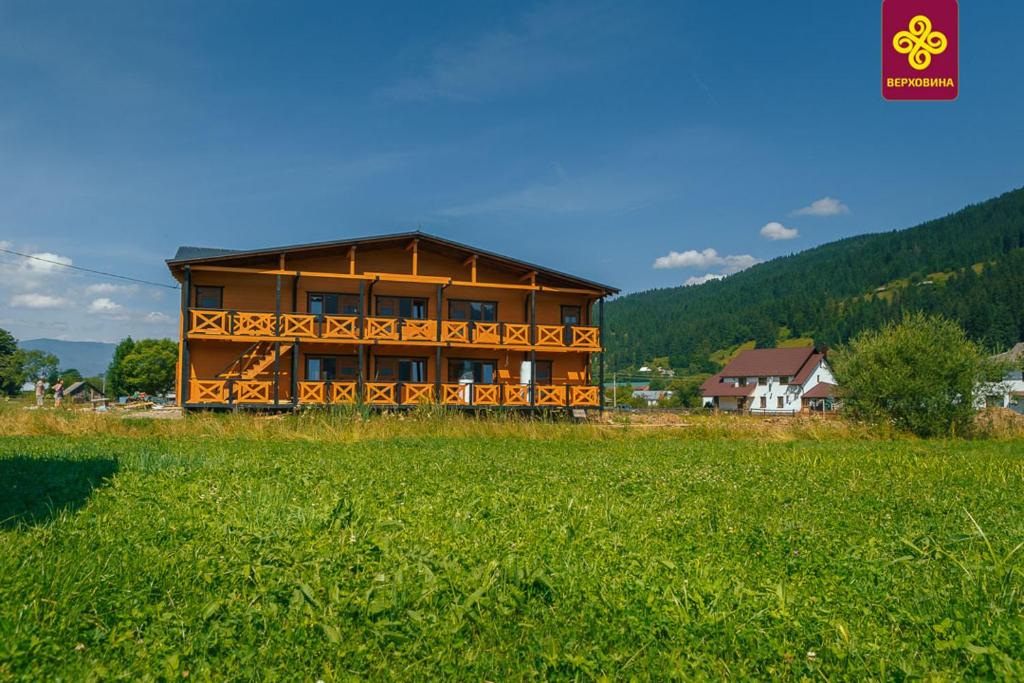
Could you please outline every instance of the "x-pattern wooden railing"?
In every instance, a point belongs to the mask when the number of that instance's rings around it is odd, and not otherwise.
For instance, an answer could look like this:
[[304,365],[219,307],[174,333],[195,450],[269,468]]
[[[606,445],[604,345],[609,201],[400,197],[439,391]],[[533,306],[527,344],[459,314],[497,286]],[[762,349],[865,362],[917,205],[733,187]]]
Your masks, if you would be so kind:
[[321,404],[326,403],[327,393],[327,386],[325,382],[317,381],[300,381],[298,384],[298,398],[300,403],[306,403]]
[[462,384],[442,384],[442,403],[449,405],[469,405],[470,393],[470,389],[468,385]]
[[501,332],[500,323],[492,322],[475,322],[473,332],[473,342],[480,344],[499,344],[501,341]]
[[354,382],[331,382],[331,402],[337,404],[352,404],[356,402],[356,394],[357,384]]
[[353,316],[325,316],[322,323],[321,334],[323,338],[334,339],[359,339],[358,318]]
[[271,391],[272,393],[273,383],[269,381],[246,380],[248,381],[239,381],[234,383],[235,401],[239,403],[268,403],[272,401]]
[[370,404],[382,404],[391,405],[396,403],[396,383],[367,382],[366,385],[366,402]]
[[469,343],[469,323],[462,321],[442,321],[442,340],[448,342],[452,342]]
[[234,334],[242,336],[275,336],[275,315],[271,313],[262,313],[238,312],[234,314]]
[[600,399],[599,387],[593,386],[570,386],[570,404],[576,406],[595,406],[599,405]]
[[398,320],[393,318],[365,318],[365,337],[369,339],[392,340],[396,340],[399,338],[398,327]]
[[224,380],[191,380],[189,384],[189,389],[190,401],[196,403],[224,403],[227,399],[227,382]]
[[[600,350],[600,335],[598,327],[539,324],[533,327],[527,323],[504,323],[500,322],[421,319],[407,319],[332,315],[320,316],[304,313],[275,313],[197,309],[190,309],[190,332],[202,336],[221,336],[347,340],[407,341],[422,343],[437,343],[438,325],[441,331],[440,342],[445,344],[523,347],[533,346],[588,351]],[[531,342],[534,329],[535,341]]]
[[473,386],[473,394],[472,399],[474,405],[495,406],[500,405],[500,385],[494,384],[489,385],[485,384],[477,384]]
[[408,319],[403,321],[401,329],[401,336],[403,340],[410,341],[435,341],[437,333],[437,322],[430,320],[416,320]]
[[564,346],[563,330],[563,326],[557,325],[536,325],[537,338],[536,345],[547,346]]
[[315,337],[316,316],[309,314],[282,314],[281,319],[281,335],[289,337],[297,336],[300,337]]
[[197,333],[219,335],[226,335],[230,334],[228,311],[219,310],[210,310],[192,309],[190,312],[190,330]]
[[530,345],[530,324],[508,323],[504,323],[504,332],[505,344],[516,345]]
[[536,391],[536,405],[541,406],[564,406],[566,397],[566,386],[554,385],[539,385],[535,387]]
[[517,384],[507,384],[503,386],[504,399],[503,404],[510,406],[528,406],[530,403],[529,385]]
[[425,383],[403,383],[401,389],[402,403],[410,405],[421,403],[430,403],[435,400],[434,391],[434,385]]

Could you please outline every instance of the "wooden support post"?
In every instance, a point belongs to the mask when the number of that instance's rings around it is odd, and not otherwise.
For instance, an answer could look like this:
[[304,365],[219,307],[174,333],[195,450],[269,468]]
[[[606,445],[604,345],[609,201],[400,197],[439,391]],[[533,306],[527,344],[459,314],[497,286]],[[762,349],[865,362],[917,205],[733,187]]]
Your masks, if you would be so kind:
[[[273,393],[273,401],[275,406],[279,405],[280,355],[280,341],[276,341],[274,347],[274,370]],[[280,337],[281,293],[281,275],[276,275],[276,282],[275,305],[275,336]],[[282,262],[281,266],[283,271],[284,254],[280,257]]]
[[364,345],[359,344],[357,349],[358,357],[357,391],[356,402],[358,403],[362,401],[365,379],[365,349]]
[[273,392],[273,402],[275,406],[279,404],[279,390],[280,368],[280,341],[276,341],[274,344],[274,369]]
[[359,286],[359,323],[358,321],[359,328],[358,335],[361,340],[364,336],[364,329],[366,305],[366,284],[364,281],[360,281]]
[[411,274],[414,276],[418,276],[418,246],[419,240],[414,238],[406,249],[412,251],[412,269]]
[[443,308],[443,285],[437,285],[436,293],[437,295],[436,328],[436,339],[439,343],[442,338],[442,320],[443,316],[442,312]]
[[441,380],[442,366],[441,368],[442,360],[442,350],[440,345],[437,345],[435,353],[435,387],[436,403],[442,403],[441,389],[442,379]]
[[190,316],[189,309],[191,297],[191,268],[187,264],[184,269],[181,299],[181,313],[182,319],[181,328],[182,332],[181,342],[182,348],[181,352],[180,383],[177,399],[180,406],[184,409],[189,397],[190,361],[188,334],[190,323]]
[[349,271],[350,276],[356,274],[356,246],[351,246],[348,251]]
[[300,354],[300,339],[296,336],[292,349],[291,380],[290,384],[291,396],[291,401],[294,407],[298,407],[298,382]]
[[301,274],[299,271],[296,271],[292,282],[292,292],[291,313],[297,313],[298,311],[297,307],[298,301],[297,294],[298,296],[298,285]]
[[598,377],[600,404],[600,410],[602,414],[605,409],[604,380],[605,380],[605,357],[604,334],[605,323],[604,300],[603,295],[599,300],[598,304],[599,318],[599,343],[600,353]]

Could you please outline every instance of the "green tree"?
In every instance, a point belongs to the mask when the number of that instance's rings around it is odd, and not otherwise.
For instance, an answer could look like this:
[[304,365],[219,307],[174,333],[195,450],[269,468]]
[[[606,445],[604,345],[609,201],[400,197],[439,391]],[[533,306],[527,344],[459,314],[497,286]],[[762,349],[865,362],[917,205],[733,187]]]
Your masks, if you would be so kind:
[[121,380],[129,394],[136,391],[152,394],[162,394],[172,389],[175,382],[175,372],[177,360],[177,345],[168,339],[145,339],[134,343],[132,349],[122,360],[119,367]]
[[967,338],[965,331],[957,323],[942,317],[913,313],[905,316],[900,322],[888,323],[878,330],[862,332],[847,345],[832,355],[832,364],[846,406],[856,417],[877,422],[888,422],[921,436],[950,436],[969,432],[973,416],[973,396],[976,386],[988,376],[988,361],[979,347]]
[[51,375],[55,378],[60,377],[65,385],[68,386],[73,383],[80,381],[83,379],[81,372],[75,368],[70,368],[66,369],[60,369]]
[[130,336],[120,341],[116,347],[110,364],[106,373],[107,381],[108,395],[114,397],[126,395],[131,393],[124,379],[122,367],[125,358],[134,349],[135,343]]
[[47,377],[54,373],[59,366],[59,360],[55,355],[37,350],[17,349],[14,353],[0,358],[0,384],[5,395],[14,396],[21,392],[21,387],[27,382],[35,381],[39,377]]

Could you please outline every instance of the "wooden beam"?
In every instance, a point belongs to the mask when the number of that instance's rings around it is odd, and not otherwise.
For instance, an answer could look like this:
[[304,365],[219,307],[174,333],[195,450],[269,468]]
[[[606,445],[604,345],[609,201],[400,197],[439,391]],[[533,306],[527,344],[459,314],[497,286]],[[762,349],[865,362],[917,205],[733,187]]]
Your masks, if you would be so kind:
[[356,246],[352,245],[348,251],[349,273],[351,275],[356,275]]
[[279,254],[279,269],[283,271],[284,269],[285,271],[286,263],[286,257],[284,253]]
[[[294,275],[294,271],[288,271],[276,269],[261,269],[237,267],[193,265],[191,269],[195,271],[216,272],[222,272],[244,274],[273,276],[274,275]],[[307,277],[330,278],[353,280],[371,280],[375,278],[371,275],[359,275],[336,273],[309,271],[302,271],[302,275]]]
[[406,248],[407,251],[411,250],[412,254],[412,276],[418,276],[418,247],[419,239],[413,239]]

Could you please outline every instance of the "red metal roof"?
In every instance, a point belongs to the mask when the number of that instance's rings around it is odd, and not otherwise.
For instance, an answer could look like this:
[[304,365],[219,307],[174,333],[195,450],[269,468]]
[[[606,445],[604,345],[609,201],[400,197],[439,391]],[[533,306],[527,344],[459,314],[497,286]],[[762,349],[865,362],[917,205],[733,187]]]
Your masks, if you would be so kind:
[[835,398],[837,386],[830,383],[823,382],[817,384],[812,388],[803,394],[803,398],[811,399]]
[[727,377],[780,376],[796,376],[815,352],[814,347],[794,347],[790,348],[756,349],[743,351],[726,366],[720,374]]
[[808,359],[800,370],[794,377],[792,384],[803,385],[809,377],[817,368],[820,362],[824,358],[824,354],[815,351]]

